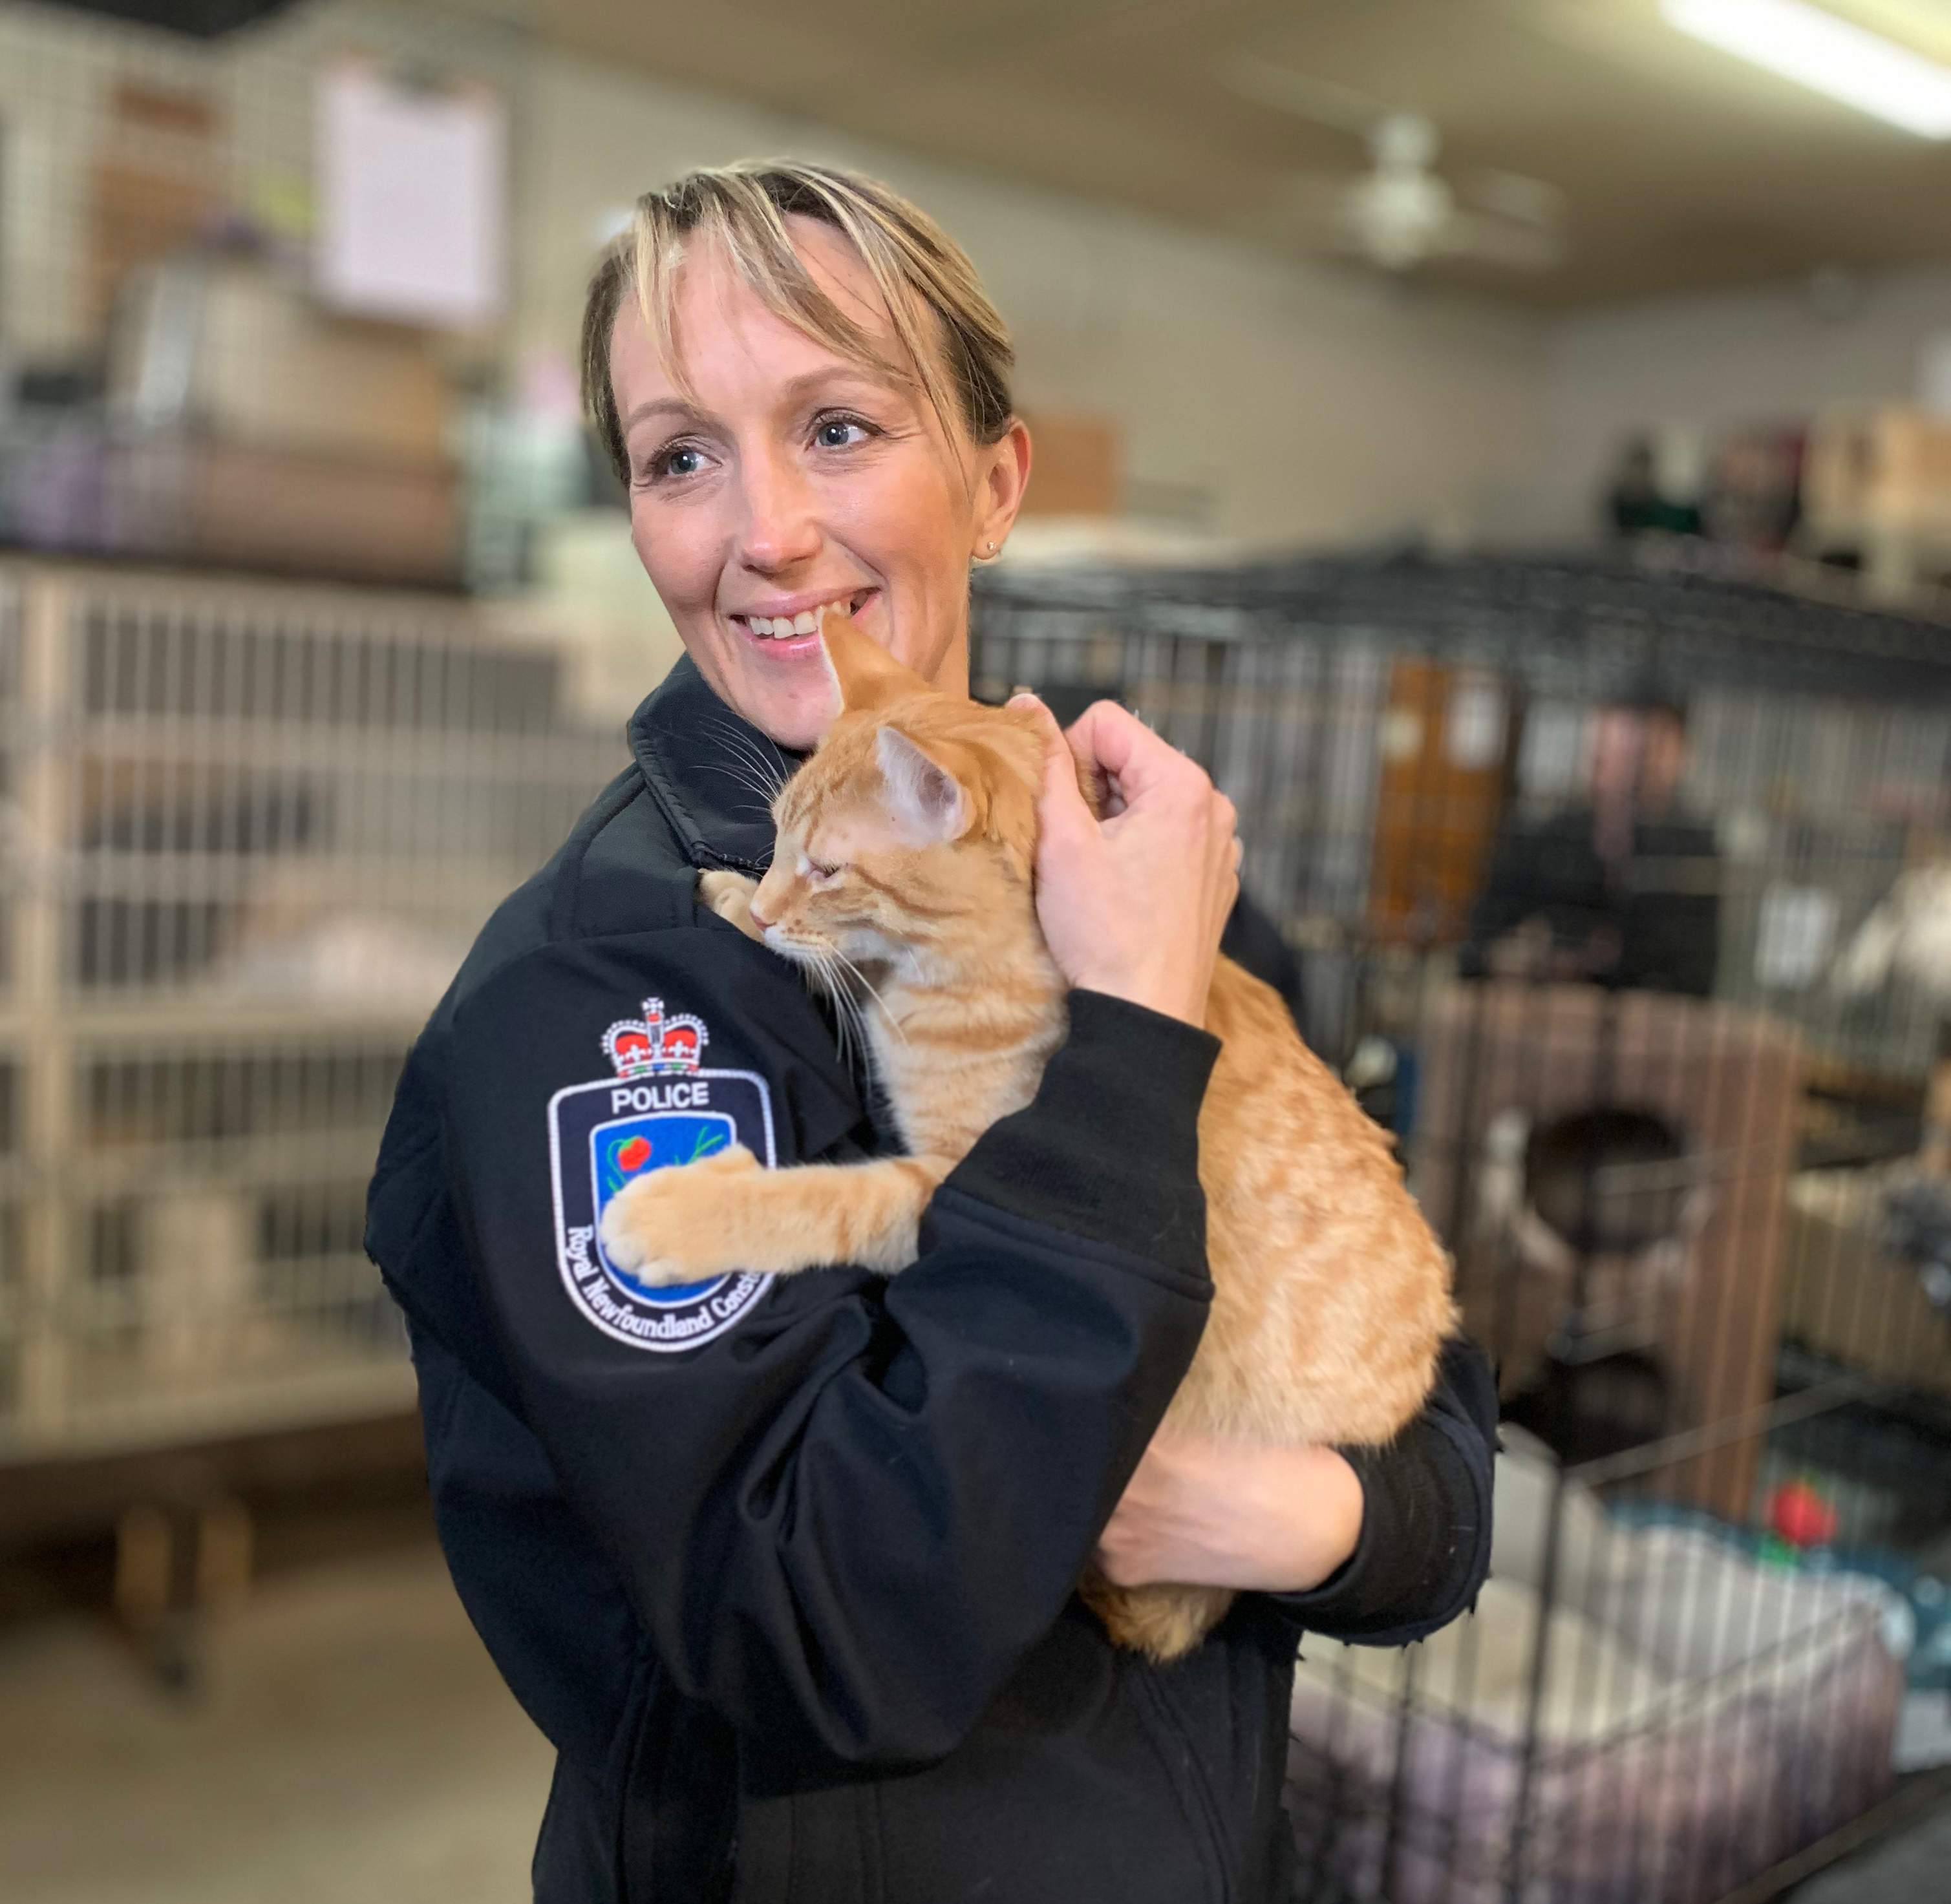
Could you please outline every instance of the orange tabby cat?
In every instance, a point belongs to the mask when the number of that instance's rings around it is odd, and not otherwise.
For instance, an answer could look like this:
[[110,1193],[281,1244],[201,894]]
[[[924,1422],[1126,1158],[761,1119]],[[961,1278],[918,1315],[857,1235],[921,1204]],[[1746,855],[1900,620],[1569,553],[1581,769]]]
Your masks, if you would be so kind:
[[[842,1262],[894,1273],[914,1260],[920,1218],[934,1191],[993,1122],[1029,1103],[1066,1027],[1066,987],[1038,929],[1032,883],[1044,744],[1035,715],[941,694],[837,616],[826,636],[844,708],[823,743],[777,796],[776,857],[762,884],[723,872],[701,876],[706,903],[807,971],[856,1014],[909,1153],[866,1162],[765,1170],[743,1148],[638,1177],[608,1205],[603,1247],[619,1265],[652,1282],[685,1282],[741,1268],[782,1274]],[[1198,1125],[1213,1298],[1203,1342],[1166,1419],[1182,1432],[1275,1444],[1384,1443],[1420,1410],[1441,1342],[1454,1322],[1447,1259],[1406,1192],[1385,1139],[1300,1039],[1275,993],[1222,957],[1210,991],[1206,1025],[1223,1041]],[[1119,1588],[1094,1576],[1083,1590],[1116,1641],[1165,1660],[1188,1650],[1224,1615],[1232,1593],[1195,1585]]]

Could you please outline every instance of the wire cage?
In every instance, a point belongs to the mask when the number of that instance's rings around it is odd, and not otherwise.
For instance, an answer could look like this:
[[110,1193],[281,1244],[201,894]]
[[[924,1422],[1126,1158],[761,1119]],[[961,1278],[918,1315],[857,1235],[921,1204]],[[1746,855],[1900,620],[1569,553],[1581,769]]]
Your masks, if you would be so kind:
[[501,631],[455,600],[17,561],[0,564],[0,721],[4,721],[5,967],[0,1020],[0,1461],[105,1452],[410,1408],[413,1391],[400,1325],[361,1248],[364,1187],[406,1051],[488,911],[543,861],[624,757],[620,733],[592,731],[563,706],[564,653],[545,640]]
[[[1951,1638],[1939,1622],[1951,1557],[1951,1325],[1939,1245],[1944,1096],[1931,1101],[1950,966],[1931,936],[1951,740],[1951,644],[1941,629],[1687,569],[1595,562],[1399,559],[1180,572],[992,570],[979,587],[972,668],[979,696],[1035,686],[1063,717],[1110,695],[1206,765],[1239,809],[1245,888],[1300,951],[1303,1028],[1398,1138],[1416,1195],[1452,1253],[1466,1321],[1497,1361],[1506,1420],[1492,1578],[1472,1616],[1419,1647],[1379,1653],[1309,1640],[1297,1677],[1289,1772],[1300,1897],[1422,1904],[1704,1904],[1734,1892],[1885,1800],[1897,1771],[1951,1758]],[[1624,837],[1606,849],[1607,749],[1632,743]],[[1660,712],[1685,736],[1656,790],[1650,755]]]

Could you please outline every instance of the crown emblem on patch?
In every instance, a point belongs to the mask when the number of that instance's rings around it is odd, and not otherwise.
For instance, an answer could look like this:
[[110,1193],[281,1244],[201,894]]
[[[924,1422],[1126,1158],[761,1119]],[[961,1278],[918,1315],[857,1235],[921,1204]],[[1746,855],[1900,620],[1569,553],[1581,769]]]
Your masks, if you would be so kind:
[[615,1022],[604,1034],[602,1045],[619,1075],[626,1079],[695,1071],[709,1036],[704,1022],[695,1016],[682,1014],[665,1017],[661,999],[653,997],[643,1001],[641,1020]]

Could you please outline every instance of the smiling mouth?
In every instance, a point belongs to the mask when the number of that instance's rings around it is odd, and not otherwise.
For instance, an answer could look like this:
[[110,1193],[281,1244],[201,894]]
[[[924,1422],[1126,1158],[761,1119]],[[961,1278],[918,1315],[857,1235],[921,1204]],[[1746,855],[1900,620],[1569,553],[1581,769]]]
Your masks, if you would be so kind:
[[728,618],[760,640],[783,642],[818,634],[826,615],[835,612],[850,619],[858,615],[862,607],[878,591],[871,587],[841,595],[789,615],[770,616],[754,614],[732,614]]

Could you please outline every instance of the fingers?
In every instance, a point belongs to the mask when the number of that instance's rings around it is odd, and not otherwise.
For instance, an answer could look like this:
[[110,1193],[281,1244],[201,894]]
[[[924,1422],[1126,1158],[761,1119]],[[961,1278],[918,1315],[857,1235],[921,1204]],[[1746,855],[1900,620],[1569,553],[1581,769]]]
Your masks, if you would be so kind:
[[1091,772],[1116,780],[1128,804],[1160,779],[1198,770],[1185,756],[1155,734],[1127,710],[1111,701],[1094,703],[1069,729],[1067,737],[1080,762]]
[[1048,708],[1034,695],[1025,691],[1013,697],[1010,705],[1034,709],[1044,733],[1046,802],[1055,776],[1062,775],[1061,759],[1054,754],[1054,737],[1066,743],[1079,771],[1108,790],[1101,818],[1114,818],[1150,790],[1207,805],[1207,834],[1216,855],[1223,851],[1220,842],[1231,841],[1231,869],[1235,876],[1242,856],[1237,835],[1238,815],[1233,802],[1213,787],[1205,770],[1152,731],[1128,711],[1110,700],[1094,703],[1066,732],[1059,729]]
[[[1051,955],[1071,984],[1127,999],[1197,1024],[1203,1021],[1216,946],[1238,892],[1241,852],[1235,807],[1200,768],[1113,704],[1096,705],[1065,736],[1042,703],[1024,695],[1011,703],[1030,710],[1043,746],[1036,884],[1038,915]],[[1077,777],[1115,774],[1121,799],[1098,803],[1079,795]]]
[[1047,771],[1054,749],[1069,751],[1064,734],[1047,705],[1033,691],[1020,690],[1011,696],[1007,703],[1008,707],[1029,713],[1035,718],[1040,729],[1044,749]]
[[1039,826],[1046,840],[1075,834],[1080,827],[1094,827],[1095,821],[1078,784],[1079,762],[1069,741],[1048,707],[1032,693],[1025,693],[1012,696],[1009,706],[1032,712],[1037,719],[1044,744],[1043,776],[1039,798]]

